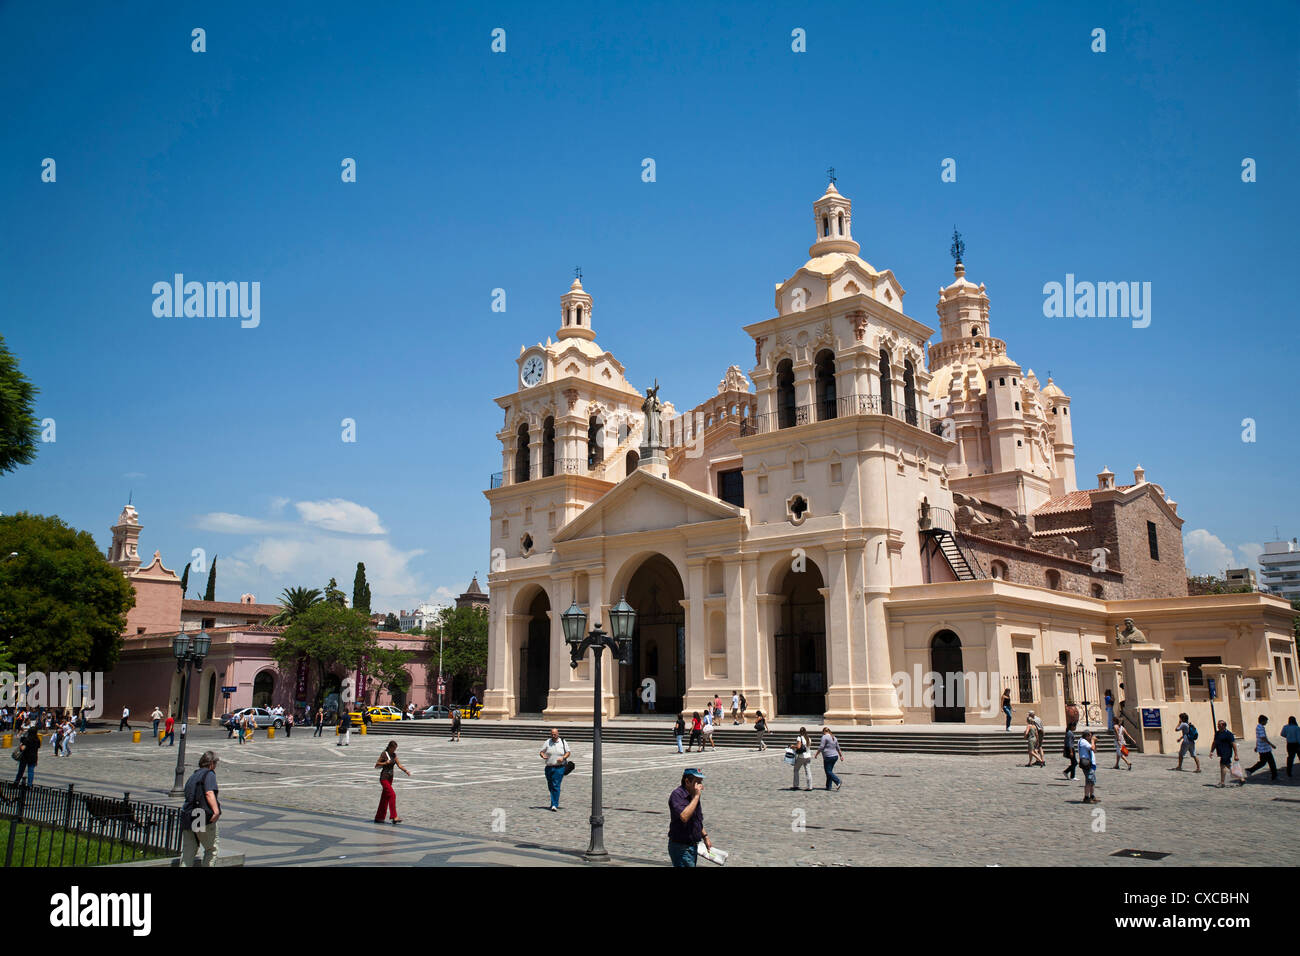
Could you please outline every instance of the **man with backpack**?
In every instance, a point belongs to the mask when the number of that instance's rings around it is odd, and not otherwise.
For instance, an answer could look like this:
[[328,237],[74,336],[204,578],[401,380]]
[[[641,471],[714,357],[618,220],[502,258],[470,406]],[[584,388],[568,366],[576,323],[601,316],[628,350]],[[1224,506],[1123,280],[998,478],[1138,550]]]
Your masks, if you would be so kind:
[[215,771],[218,759],[213,751],[207,751],[200,758],[198,768],[185,784],[185,802],[182,809],[182,818],[184,829],[181,866],[194,867],[198,849],[201,844],[205,850],[201,866],[210,867],[214,865],[218,850],[218,822],[221,812],[218,796],[219,789]]
[[1195,743],[1199,735],[1195,727],[1191,724],[1187,713],[1180,713],[1179,718],[1180,722],[1175,729],[1182,734],[1179,741],[1180,747],[1178,761],[1176,769],[1181,771],[1185,756],[1191,756],[1195,764],[1195,773],[1201,773],[1201,766],[1195,752]]

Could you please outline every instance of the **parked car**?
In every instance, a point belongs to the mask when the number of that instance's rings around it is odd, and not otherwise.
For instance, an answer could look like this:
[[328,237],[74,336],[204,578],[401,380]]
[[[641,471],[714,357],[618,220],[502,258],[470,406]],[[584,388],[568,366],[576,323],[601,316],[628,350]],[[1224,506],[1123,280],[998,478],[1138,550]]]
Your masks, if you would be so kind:
[[406,718],[403,712],[394,706],[384,705],[380,706],[374,706],[367,709],[368,716],[372,722],[377,722],[400,721]]
[[255,720],[258,729],[273,727],[280,730],[284,725],[284,717],[272,715],[268,709],[263,707],[247,707],[221,715],[220,724],[223,728],[230,728],[232,721],[237,726],[241,717],[245,714],[251,714]]
[[449,708],[445,705],[439,704],[434,704],[417,713],[417,718],[448,718],[450,714]]

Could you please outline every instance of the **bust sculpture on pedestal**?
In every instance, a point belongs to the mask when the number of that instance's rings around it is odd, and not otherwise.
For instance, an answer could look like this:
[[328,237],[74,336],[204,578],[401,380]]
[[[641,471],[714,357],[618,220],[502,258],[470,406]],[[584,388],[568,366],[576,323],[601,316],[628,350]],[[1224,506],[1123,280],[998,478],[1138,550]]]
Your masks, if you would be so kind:
[[1143,631],[1139,629],[1131,618],[1124,618],[1123,631],[1116,625],[1116,646],[1124,646],[1134,644],[1144,644],[1148,643],[1146,636]]

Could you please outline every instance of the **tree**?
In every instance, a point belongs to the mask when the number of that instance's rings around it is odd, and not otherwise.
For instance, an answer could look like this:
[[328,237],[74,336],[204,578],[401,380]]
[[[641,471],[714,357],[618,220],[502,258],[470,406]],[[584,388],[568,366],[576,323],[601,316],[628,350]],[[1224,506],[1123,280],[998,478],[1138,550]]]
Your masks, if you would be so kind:
[[8,638],[7,650],[13,661],[25,663],[30,671],[110,670],[120,656],[127,611],[135,605],[135,591],[121,571],[109,564],[89,533],[75,530],[56,517],[22,513],[0,517],[0,555],[18,552],[18,556],[0,561],[0,634]]
[[286,626],[292,623],[296,617],[323,600],[320,590],[301,587],[284,588],[280,600],[283,609],[269,620],[268,624],[278,626]]
[[352,604],[352,608],[370,614],[370,601],[371,593],[366,578],[365,566],[363,562],[358,562],[354,580]]
[[467,695],[470,689],[481,685],[486,678],[488,643],[488,615],[486,609],[470,607],[443,607],[436,622],[425,629],[429,635],[428,647],[431,657],[431,666],[436,668],[438,659],[440,631],[442,642],[442,673],[451,680],[453,700]]
[[378,647],[375,653],[367,658],[367,672],[372,676],[395,697],[403,695],[410,689],[411,677],[405,666],[411,655],[400,650]]
[[214,556],[212,563],[210,567],[203,601],[215,601],[215,579],[216,574],[217,558]]
[[391,612],[387,612],[384,623],[384,630],[390,632],[398,632],[400,629],[400,621],[398,617]]
[[363,658],[372,657],[380,649],[366,616],[331,601],[321,600],[299,613],[271,645],[271,655],[283,669],[295,666],[300,658],[306,658],[316,673],[316,699],[319,704],[328,675],[338,667],[346,673],[359,668]]
[[182,592],[183,599],[187,597],[188,581],[191,564],[188,561],[186,566],[185,566],[181,580]]
[[40,435],[38,422],[33,409],[34,400],[39,390],[20,372],[18,360],[5,346],[3,336],[0,336],[0,475],[13,470],[19,465],[28,464],[34,460]]
[[324,591],[324,600],[329,603],[333,603],[339,607],[346,607],[346,595],[338,588],[336,579],[331,577]]

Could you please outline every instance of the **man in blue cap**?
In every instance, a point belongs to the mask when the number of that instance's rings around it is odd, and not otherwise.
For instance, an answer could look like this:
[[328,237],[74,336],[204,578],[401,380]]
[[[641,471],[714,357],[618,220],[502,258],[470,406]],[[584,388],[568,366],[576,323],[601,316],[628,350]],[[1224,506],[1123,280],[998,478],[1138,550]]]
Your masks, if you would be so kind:
[[697,846],[702,839],[708,849],[712,851],[712,845],[703,824],[703,812],[701,804],[704,776],[697,768],[687,768],[683,773],[681,784],[669,796],[670,820],[668,839],[670,858],[674,867],[695,867],[697,862]]

